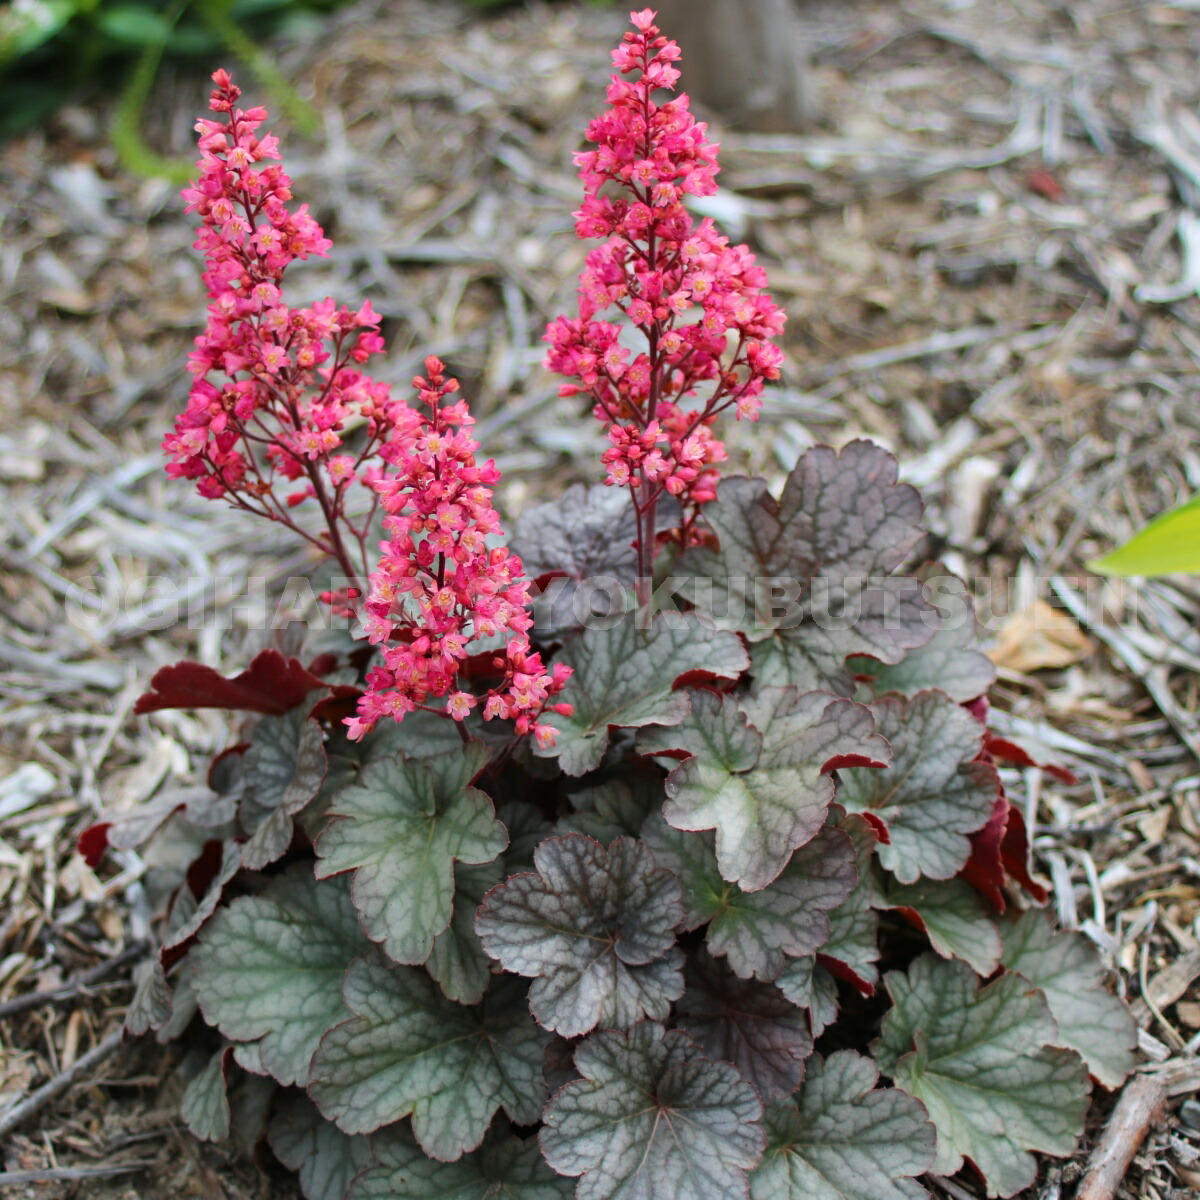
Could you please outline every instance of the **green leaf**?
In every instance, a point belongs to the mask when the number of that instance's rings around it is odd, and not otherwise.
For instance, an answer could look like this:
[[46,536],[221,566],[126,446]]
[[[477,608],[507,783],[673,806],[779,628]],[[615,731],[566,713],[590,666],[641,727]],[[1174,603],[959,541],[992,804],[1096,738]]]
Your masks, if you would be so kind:
[[400,755],[410,759],[421,759],[460,754],[463,745],[458,724],[452,720],[423,710],[418,710],[408,714],[400,721],[382,721],[358,743],[348,743],[347,747],[362,767]]
[[473,865],[456,864],[454,910],[450,925],[435,940],[426,968],[448,998],[462,1004],[478,1004],[491,981],[491,965],[474,929],[476,913],[486,894],[504,879],[504,863],[499,860],[492,863]]
[[1035,1182],[1038,1167],[1031,1150],[1061,1157],[1072,1154],[1083,1128],[1090,1088],[1086,1070],[1076,1054],[1049,1046],[1058,1033],[1044,995],[1019,974],[1007,973],[980,991],[975,974],[964,964],[927,954],[917,959],[906,973],[891,972],[885,981],[895,1007],[884,1017],[881,1037],[871,1046],[878,1065],[905,1091],[924,1103],[937,1130],[937,1154],[933,1171],[952,1176],[968,1158],[984,1178],[989,1196],[1010,1196]]
[[1130,540],[1109,554],[1088,563],[1088,569],[1103,575],[1149,577],[1178,573],[1192,573],[1200,571],[1200,495],[1156,518]]
[[876,834],[863,818],[842,813],[835,825],[850,838],[854,848],[857,881],[848,899],[830,913],[830,934],[815,956],[787,960],[784,971],[775,983],[789,1000],[809,1010],[813,1036],[817,1037],[838,1018],[839,999],[834,973],[865,995],[872,996],[878,977],[878,908],[882,901],[879,883],[880,870],[874,860]]
[[964,583],[939,564],[925,566],[918,576],[924,583],[926,596],[937,610],[936,631],[929,642],[908,651],[899,663],[889,665],[870,658],[854,658],[849,661],[849,668],[855,675],[871,677],[877,694],[895,691],[909,697],[927,689],[940,689],[962,704],[986,694],[995,679],[995,669],[988,657],[977,648],[977,625],[973,605]]
[[344,983],[345,1000],[354,1017],[326,1033],[314,1055],[309,1093],[321,1112],[347,1133],[367,1133],[410,1115],[414,1134],[425,1152],[442,1161],[453,1161],[479,1145],[496,1111],[502,1107],[516,1124],[535,1124],[547,1095],[541,1069],[545,1036],[529,1016],[524,989],[514,980],[496,980],[480,1006],[464,1007],[447,1000],[422,971],[390,965],[374,952],[351,965]]
[[454,861],[477,865],[495,860],[507,846],[507,834],[486,794],[469,786],[487,764],[488,750],[474,741],[455,753],[430,760],[382,759],[363,769],[356,784],[337,794],[331,814],[333,819],[316,844],[318,879],[353,870],[351,896],[369,937],[381,943],[393,960],[408,964],[422,964],[429,958],[435,938],[449,926],[453,913]]
[[566,775],[581,776],[599,765],[608,744],[610,728],[677,724],[687,713],[687,698],[673,687],[683,677],[696,672],[710,678],[735,679],[748,665],[747,654],[736,635],[713,631],[694,618],[656,619],[649,630],[640,629],[630,616],[609,629],[589,628],[567,639],[559,658],[575,671],[559,698],[574,705],[574,715],[567,717],[551,713],[545,720],[559,730],[557,746],[536,751],[540,757],[557,757]]
[[20,7],[10,4],[0,11],[0,66],[8,66],[13,60],[27,55],[59,33],[76,13],[77,5],[71,0],[42,0],[40,4],[31,4]]
[[357,1178],[344,1200],[474,1200],[571,1200],[575,1190],[573,1182],[553,1173],[542,1159],[535,1138],[522,1140],[503,1130],[492,1129],[479,1149],[450,1164],[429,1160],[404,1127],[392,1127],[373,1138],[375,1163]]
[[813,1048],[807,1016],[770,984],[739,979],[722,963],[703,953],[689,961],[686,992],[678,1007],[677,1026],[690,1035],[710,1059],[731,1062],[745,1079],[753,1085],[765,1104],[791,1096],[804,1077],[805,1063]]
[[811,840],[821,829],[836,789],[830,771],[849,762],[886,762],[888,745],[874,733],[874,721],[866,707],[823,693],[800,694],[793,688],[767,688],[740,703],[705,692],[692,693],[691,710],[677,727],[647,731],[638,742],[642,753],[683,753],[691,755],[668,776],[664,816],[673,827],[684,831],[716,830],[716,857],[722,877],[749,892],[763,889],[782,873],[794,850]]
[[813,1037],[819,1037],[824,1030],[836,1020],[840,1008],[836,981],[827,968],[819,964],[815,955],[810,955],[803,958],[788,960],[784,971],[777,982],[777,986],[787,999],[808,1011],[810,1026]]
[[269,1126],[268,1139],[271,1149],[283,1165],[297,1173],[301,1192],[307,1200],[344,1200],[351,1181],[372,1162],[370,1141],[364,1136],[348,1136],[322,1117],[305,1095],[297,1093],[285,1097]]
[[546,1109],[540,1140],[547,1162],[562,1175],[583,1176],[576,1192],[577,1200],[713,1200],[746,1195],[745,1171],[758,1163],[765,1141],[761,1125],[762,1105],[753,1089],[730,1064],[707,1061],[685,1034],[646,1021],[626,1033],[605,1031],[592,1035],[576,1050],[575,1063],[583,1078],[565,1085]]
[[737,885],[723,880],[718,869],[713,834],[681,832],[670,827],[657,813],[647,821],[642,834],[660,865],[680,876],[686,913],[684,928],[691,931],[707,924],[706,943],[713,956],[726,957],[730,967],[740,978],[776,979],[784,969],[787,955],[795,959],[810,954],[827,941],[831,929],[829,911],[846,902],[855,885],[854,846],[842,832],[827,828],[795,853],[780,876],[766,888],[756,892],[743,892]]
[[227,1072],[230,1065],[231,1047],[225,1046],[213,1055],[203,1069],[191,1079],[184,1091],[181,1102],[180,1116],[194,1136],[203,1141],[221,1141],[228,1137],[230,1130],[230,1108],[227,1089]]
[[638,775],[633,780],[619,779],[608,780],[572,791],[569,795],[573,811],[560,820],[556,828],[558,833],[580,833],[607,845],[617,837],[639,835],[648,815],[661,809],[664,798],[663,782],[657,772]]
[[171,33],[171,21],[164,15],[149,8],[133,5],[105,6],[98,15],[99,26],[105,35],[117,41],[136,46],[160,46],[166,43]]
[[485,951],[507,970],[534,979],[529,995],[531,1011],[541,1026],[570,1038],[587,1032],[600,1023],[625,1029],[647,1014],[663,1020],[682,991],[682,954],[675,946],[675,929],[683,918],[680,883],[670,872],[658,868],[648,847],[630,838],[617,839],[608,850],[588,837],[569,835],[544,841],[535,852],[535,873],[516,875],[487,895],[475,923]]
[[1000,963],[1001,937],[987,906],[974,888],[961,878],[935,882],[924,880],[908,885],[891,882],[885,886],[886,907],[900,911],[928,936],[931,946],[943,958],[959,958],[966,962],[980,975],[986,977],[992,974]]
[[273,880],[260,896],[239,898],[216,915],[191,953],[194,988],[205,1019],[236,1042],[257,1041],[262,1068],[284,1084],[306,1084],[310,1060],[322,1034],[348,1016],[341,994],[342,979],[350,962],[370,946],[359,927],[344,881],[315,882],[306,863]]
[[922,877],[940,880],[952,878],[966,863],[972,850],[968,835],[982,829],[991,818],[999,790],[999,778],[993,765],[975,761],[982,746],[984,726],[943,692],[922,692],[908,701],[888,695],[871,706],[879,731],[892,747],[894,759],[885,770],[844,770],[837,800],[851,812],[870,812],[886,825],[891,843],[878,845],[879,860],[903,883],[912,883]]
[[221,848],[221,861],[203,896],[196,898],[189,883],[185,882],[180,888],[174,900],[168,917],[163,949],[170,950],[182,946],[201,930],[217,909],[226,888],[240,869],[240,846],[235,841],[226,841]]
[[935,1134],[921,1105],[897,1089],[876,1089],[879,1071],[871,1061],[850,1050],[841,1050],[824,1060],[816,1054],[808,1062],[808,1076],[797,1102],[780,1103],[766,1111],[768,1146],[762,1162],[750,1177],[750,1200],[919,1200],[929,1194],[913,1180],[933,1164]]
[[246,788],[239,813],[243,826],[252,835],[242,848],[242,865],[253,870],[261,869],[280,858],[288,849],[293,836],[293,817],[317,796],[328,769],[322,729],[318,723],[305,715],[305,707],[301,707],[280,717],[265,716],[256,727],[251,744],[244,756]]
[[125,1015],[124,1027],[128,1033],[138,1036],[160,1029],[171,1018],[173,994],[168,983],[158,953],[136,964],[133,973],[135,992]]
[[1045,913],[1031,910],[1020,916],[1009,916],[1003,923],[1003,965],[1023,975],[1044,993],[1059,1030],[1052,1044],[1078,1051],[1093,1076],[1107,1088],[1118,1087],[1135,1065],[1134,1055],[1137,1044],[1137,1026],[1127,1006],[1105,988],[1101,961],[1095,948],[1081,933],[1054,931]]
[[820,950],[820,956],[837,964],[861,992],[871,994],[878,979],[878,917],[876,909],[881,906],[878,869],[874,861],[874,854],[878,839],[875,830],[860,816],[843,814],[836,824],[850,837],[855,849],[855,860],[858,880],[848,900],[832,912],[830,936]]

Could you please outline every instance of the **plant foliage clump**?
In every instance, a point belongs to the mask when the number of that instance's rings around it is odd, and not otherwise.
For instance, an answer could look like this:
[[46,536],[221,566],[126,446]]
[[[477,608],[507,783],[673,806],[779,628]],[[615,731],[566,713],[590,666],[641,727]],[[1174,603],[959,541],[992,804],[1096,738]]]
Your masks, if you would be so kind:
[[924,1174],[974,1170],[990,1196],[1010,1196],[1035,1182],[1038,1154],[1069,1155],[1082,1131],[1092,1079],[1112,1088],[1131,1070],[1135,1028],[1082,935],[1054,930],[1031,872],[1025,822],[1005,794],[997,763],[1031,760],[987,727],[988,660],[977,650],[965,588],[935,564],[905,570],[922,538],[920,500],[883,449],[864,441],[806,452],[776,495],[762,479],[718,478],[717,418],[727,409],[750,419],[780,360],[771,340],[783,323],[750,253],[689,216],[684,197],[715,188],[716,152],[680,97],[659,104],[679,54],[643,10],[616,54],[609,110],[590,127],[579,235],[605,238],[582,276],[580,314],[551,323],[549,356],[608,429],[607,481],[523,514],[507,546],[490,501],[495,466],[476,462],[469,415],[442,363],[430,358],[413,408],[358,369],[383,347],[371,306],[288,308],[281,291],[288,262],[329,245],[274,164],[275,147],[222,71],[202,136],[202,181],[185,194],[201,218],[212,305],[187,409],[166,441],[173,468],[208,495],[288,526],[327,556],[323,600],[347,628],[267,648],[235,679],[191,662],[160,670],[137,711],[209,706],[239,714],[243,736],[214,762],[206,789],[88,829],[80,845],[90,859],[155,838],[180,871],[165,889],[157,954],[142,970],[128,1028],[207,1045],[183,1097],[183,1116],[198,1138],[264,1137],[310,1200],[509,1196],[523,1200],[916,1200]]

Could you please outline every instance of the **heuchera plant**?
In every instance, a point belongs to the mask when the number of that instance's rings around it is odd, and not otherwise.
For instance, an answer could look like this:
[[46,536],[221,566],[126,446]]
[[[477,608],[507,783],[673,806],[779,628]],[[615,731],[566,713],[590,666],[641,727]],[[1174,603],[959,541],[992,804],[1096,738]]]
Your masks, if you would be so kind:
[[914,1200],[923,1174],[972,1170],[990,1195],[1011,1196],[1036,1180],[1036,1154],[1069,1155],[1083,1127],[1091,1082],[1115,1088],[1131,1068],[1136,1029],[1083,936],[1055,930],[1042,910],[1021,813],[1005,796],[997,763],[1032,764],[1026,751],[987,730],[988,661],[978,650],[966,589],[935,565],[903,571],[922,539],[920,502],[885,451],[866,441],[806,452],[776,495],[761,478],[718,477],[720,413],[754,418],[763,384],[779,375],[781,315],[751,254],[690,215],[686,198],[713,192],[718,152],[674,88],[679,53],[644,10],[615,53],[608,109],[589,126],[578,235],[601,240],[581,275],[579,313],[549,324],[549,360],[608,428],[607,479],[523,514],[507,547],[491,500],[497,468],[477,462],[468,409],[439,360],[428,359],[411,406],[359,369],[384,348],[370,305],[289,307],[282,291],[288,264],[330,246],[275,162],[277,145],[222,71],[200,131],[200,180],[183,194],[200,221],[210,305],[187,409],[166,441],[171,474],[196,480],[201,492],[280,523],[320,550],[340,580],[323,588],[331,613],[357,613],[358,640],[324,633],[303,658],[274,645],[232,679],[193,662],[160,670],[136,711],[209,706],[242,714],[240,733],[199,787],[87,830],[80,846],[89,859],[145,844],[161,908],[158,953],[142,970],[127,1027],[209,1050],[183,1093],[183,1117],[199,1138],[265,1138],[311,1200],[506,1196],[528,1200]]

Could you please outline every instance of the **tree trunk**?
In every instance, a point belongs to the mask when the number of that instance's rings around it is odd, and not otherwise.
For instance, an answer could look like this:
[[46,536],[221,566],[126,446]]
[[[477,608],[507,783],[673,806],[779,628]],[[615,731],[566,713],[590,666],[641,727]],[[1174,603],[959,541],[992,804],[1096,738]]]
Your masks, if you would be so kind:
[[810,76],[805,58],[800,19],[792,0],[657,0],[658,23],[664,34],[679,42],[683,53],[681,84],[702,106],[712,110],[728,123],[751,130],[769,132],[796,131],[812,123],[816,114]]

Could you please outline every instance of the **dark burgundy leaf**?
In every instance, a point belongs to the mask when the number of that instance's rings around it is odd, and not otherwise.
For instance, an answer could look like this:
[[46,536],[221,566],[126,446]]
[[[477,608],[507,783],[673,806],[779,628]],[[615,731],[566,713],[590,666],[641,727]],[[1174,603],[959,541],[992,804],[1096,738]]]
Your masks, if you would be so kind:
[[211,667],[192,661],[185,661],[161,668],[152,678],[151,689],[138,699],[133,711],[139,715],[173,708],[218,708],[281,715],[302,703],[311,690],[328,686],[295,658],[285,658],[278,650],[268,649],[258,654],[247,669],[232,679],[224,677]]

